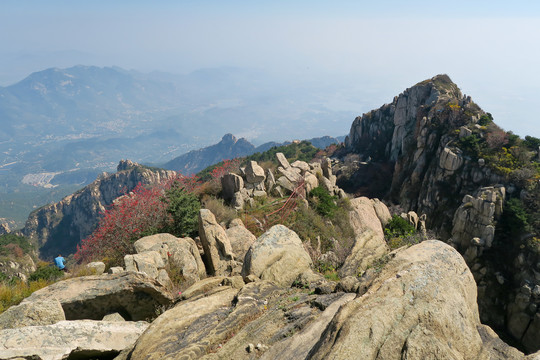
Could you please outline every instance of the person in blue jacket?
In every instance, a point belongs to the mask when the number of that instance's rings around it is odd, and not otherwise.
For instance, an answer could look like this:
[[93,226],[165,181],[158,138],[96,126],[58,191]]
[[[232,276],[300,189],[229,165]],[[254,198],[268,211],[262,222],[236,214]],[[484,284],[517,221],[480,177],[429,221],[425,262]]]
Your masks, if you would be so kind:
[[55,264],[59,269],[63,271],[67,271],[67,270],[64,263],[65,263],[65,259],[59,254],[54,260]]

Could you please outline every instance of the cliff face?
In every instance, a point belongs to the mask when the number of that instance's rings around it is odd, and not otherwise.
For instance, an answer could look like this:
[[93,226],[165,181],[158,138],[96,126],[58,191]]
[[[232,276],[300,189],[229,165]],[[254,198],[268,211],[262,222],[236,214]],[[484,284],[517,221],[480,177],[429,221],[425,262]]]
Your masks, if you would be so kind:
[[428,229],[434,230],[440,238],[455,247],[464,257],[473,274],[478,285],[478,299],[481,320],[499,330],[503,329],[529,351],[538,349],[531,339],[537,338],[540,319],[540,263],[538,254],[519,245],[520,239],[508,238],[496,233],[497,223],[503,212],[503,206],[508,194],[516,190],[516,186],[486,165],[484,159],[476,159],[460,149],[460,139],[465,138],[475,131],[482,135],[483,127],[477,122],[484,113],[469,97],[464,96],[447,75],[440,75],[415,85],[394,98],[393,102],[355,119],[345,142],[347,152],[358,154],[368,169],[371,164],[384,164],[391,168],[386,187],[386,199],[401,206],[407,211],[412,210],[420,214],[426,214]]
[[75,252],[77,244],[94,230],[102,212],[118,197],[135,188],[139,183],[146,184],[154,184],[171,177],[175,176],[176,172],[157,169],[150,169],[139,165],[128,160],[123,160],[118,164],[117,173],[99,178],[92,183],[75,193],[66,197],[59,202],[45,206],[31,213],[22,232],[26,236],[36,243],[43,258],[49,258],[60,253],[67,255]]
[[428,226],[437,230],[444,239],[450,237],[454,212],[460,204],[462,196],[473,192],[480,187],[498,183],[502,180],[488,168],[478,166],[477,162],[467,158],[455,145],[455,136],[453,131],[469,123],[477,121],[484,112],[467,97],[463,96],[457,86],[445,75],[440,75],[415,85],[394,98],[393,102],[355,119],[345,143],[348,150],[360,154],[365,159],[371,158],[374,162],[394,164],[389,195],[391,201],[401,204],[406,209],[428,214]]

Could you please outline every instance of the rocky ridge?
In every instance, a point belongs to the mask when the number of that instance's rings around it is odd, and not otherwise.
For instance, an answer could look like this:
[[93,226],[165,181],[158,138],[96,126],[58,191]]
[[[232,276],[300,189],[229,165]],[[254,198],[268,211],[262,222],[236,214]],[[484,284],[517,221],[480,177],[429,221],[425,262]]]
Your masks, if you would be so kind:
[[59,252],[68,253],[74,253],[76,245],[93,231],[99,219],[100,215],[115,199],[136,187],[139,183],[146,184],[155,184],[161,181],[175,176],[176,172],[157,169],[150,169],[127,160],[122,160],[118,165],[116,173],[100,177],[92,183],[75,193],[66,197],[58,203],[47,205],[31,213],[22,232],[26,236],[38,245],[41,256],[45,258],[56,256]]
[[[386,189],[385,199],[399,205],[406,210],[428,215],[426,225],[442,239],[456,247],[465,258],[478,284],[481,319],[500,331],[505,331],[530,351],[537,350],[540,346],[537,333],[540,301],[540,297],[533,294],[533,289],[540,291],[540,259],[524,250],[510,249],[504,244],[514,240],[496,241],[497,235],[495,230],[508,194],[517,189],[485,163],[484,159],[474,159],[459,148],[459,139],[470,135],[473,129],[482,129],[478,121],[485,113],[468,96],[464,96],[447,75],[438,75],[406,90],[390,103],[355,119],[345,143],[348,152],[357,154],[363,162],[357,177],[362,177],[362,169],[368,169],[370,164],[387,164],[390,168]],[[527,331],[533,332],[535,340],[531,342],[531,334]]]

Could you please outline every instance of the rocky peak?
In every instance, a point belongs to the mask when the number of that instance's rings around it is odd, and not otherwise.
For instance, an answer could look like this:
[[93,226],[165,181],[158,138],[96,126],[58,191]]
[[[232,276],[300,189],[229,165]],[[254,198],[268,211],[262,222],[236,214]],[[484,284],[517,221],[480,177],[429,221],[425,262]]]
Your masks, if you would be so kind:
[[117,170],[118,172],[128,170],[138,166],[140,166],[140,165],[130,160],[127,160],[121,159],[117,167]]
[[235,144],[238,140],[233,134],[229,133],[227,134],[226,134],[222,137],[221,142],[224,144]]

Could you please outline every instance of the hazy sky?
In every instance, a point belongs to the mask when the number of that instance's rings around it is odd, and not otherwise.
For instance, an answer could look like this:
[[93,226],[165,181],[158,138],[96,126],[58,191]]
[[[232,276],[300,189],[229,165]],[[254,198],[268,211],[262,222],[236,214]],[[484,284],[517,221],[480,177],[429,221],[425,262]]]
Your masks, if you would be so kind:
[[30,73],[49,67],[66,67],[78,64],[106,66],[116,65],[124,68],[145,71],[159,70],[182,73],[205,67],[233,66],[259,68],[299,78],[356,85],[357,97],[369,96],[369,86],[378,87],[378,95],[368,99],[373,104],[356,108],[359,114],[388,102],[407,87],[440,73],[446,73],[504,128],[522,135],[529,134],[540,137],[540,120],[537,107],[540,88],[540,0],[493,1],[357,1],[224,1],[145,1],[129,0],[121,1],[1,0],[0,5],[0,85],[7,85],[21,79]]

